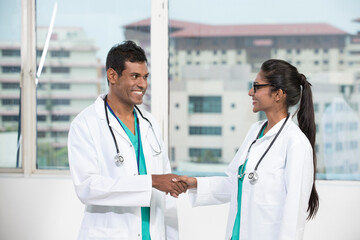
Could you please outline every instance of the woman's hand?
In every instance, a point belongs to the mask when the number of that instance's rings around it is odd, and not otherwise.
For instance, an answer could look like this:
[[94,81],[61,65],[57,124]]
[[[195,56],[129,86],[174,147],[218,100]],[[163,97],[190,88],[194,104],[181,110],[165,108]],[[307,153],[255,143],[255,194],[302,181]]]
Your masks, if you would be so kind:
[[187,184],[188,188],[188,189],[193,188],[197,188],[197,179],[193,177],[183,176],[178,176],[172,179],[173,182],[183,182]]

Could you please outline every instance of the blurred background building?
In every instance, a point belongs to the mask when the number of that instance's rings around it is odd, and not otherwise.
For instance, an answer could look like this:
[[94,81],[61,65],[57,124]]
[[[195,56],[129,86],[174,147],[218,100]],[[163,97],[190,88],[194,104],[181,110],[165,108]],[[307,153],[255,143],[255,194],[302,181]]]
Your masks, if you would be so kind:
[[[313,85],[314,102],[317,130],[317,141],[316,148],[318,159],[318,173],[325,173],[328,168],[333,172],[350,173],[360,173],[359,143],[360,139],[359,105],[360,101],[360,34],[352,35],[327,23],[287,24],[212,25],[173,20],[169,21],[169,42],[170,120],[169,128],[170,138],[170,156],[174,168],[180,171],[223,172],[245,136],[248,125],[257,120],[266,118],[263,113],[252,114],[247,93],[262,63],[268,59],[283,59],[297,67],[301,73],[305,74]],[[124,25],[125,38],[135,40],[149,50],[150,18]],[[355,135],[352,139],[340,139],[336,136],[328,134],[327,126],[331,125],[335,128],[341,124]],[[357,118],[341,118],[336,121],[326,113],[332,109],[334,114],[344,116],[333,100],[334,97],[342,99],[348,111]],[[325,169],[324,156],[330,153],[336,161],[327,160]]]

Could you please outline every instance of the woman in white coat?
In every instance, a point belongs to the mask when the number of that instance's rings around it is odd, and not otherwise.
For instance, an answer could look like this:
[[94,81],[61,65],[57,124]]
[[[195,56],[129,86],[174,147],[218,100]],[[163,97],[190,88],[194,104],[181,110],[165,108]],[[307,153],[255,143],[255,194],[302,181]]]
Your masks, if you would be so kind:
[[[271,59],[263,63],[261,68],[249,92],[252,102],[254,112],[264,111],[268,119],[253,124],[250,129],[244,141],[228,168],[226,177],[191,178],[186,176],[178,177],[175,181],[185,181],[190,189],[190,198],[193,206],[219,204],[231,201],[225,239],[240,240],[289,240],[302,239],[306,220],[314,217],[318,209],[319,202],[315,184],[316,158],[314,146],[316,133],[312,98],[311,85],[303,74],[299,74],[295,67],[284,61]],[[300,105],[297,114],[299,126],[292,121],[287,109],[300,101]]]

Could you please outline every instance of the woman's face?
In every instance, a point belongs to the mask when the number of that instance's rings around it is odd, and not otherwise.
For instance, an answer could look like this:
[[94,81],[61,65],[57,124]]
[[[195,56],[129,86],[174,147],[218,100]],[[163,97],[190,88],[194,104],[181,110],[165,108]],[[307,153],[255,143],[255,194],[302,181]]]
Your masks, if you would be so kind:
[[263,111],[266,113],[270,111],[275,108],[275,99],[276,93],[271,90],[272,89],[271,85],[267,82],[262,71],[260,70],[261,71],[257,74],[256,78],[253,83],[253,87],[249,90],[248,95],[252,97],[253,111],[254,112]]

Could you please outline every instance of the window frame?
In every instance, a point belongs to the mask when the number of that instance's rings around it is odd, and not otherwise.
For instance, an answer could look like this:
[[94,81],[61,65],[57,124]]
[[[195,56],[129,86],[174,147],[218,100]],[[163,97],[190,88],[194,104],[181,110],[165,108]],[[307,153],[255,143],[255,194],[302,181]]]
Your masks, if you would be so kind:
[[[21,46],[20,51],[21,65],[20,74],[21,102],[21,134],[22,138],[21,143],[21,166],[18,168],[0,168],[0,174],[11,173],[17,173],[25,177],[40,175],[70,175],[70,170],[54,169],[45,170],[36,168],[37,162],[37,131],[36,86],[35,82],[36,78],[36,56],[40,51],[36,49],[36,0],[21,0]],[[152,95],[151,102],[153,114],[159,122],[163,134],[166,150],[168,145],[168,68],[168,0],[151,0],[151,59],[152,64],[151,66],[152,78],[157,80],[152,82]]]

